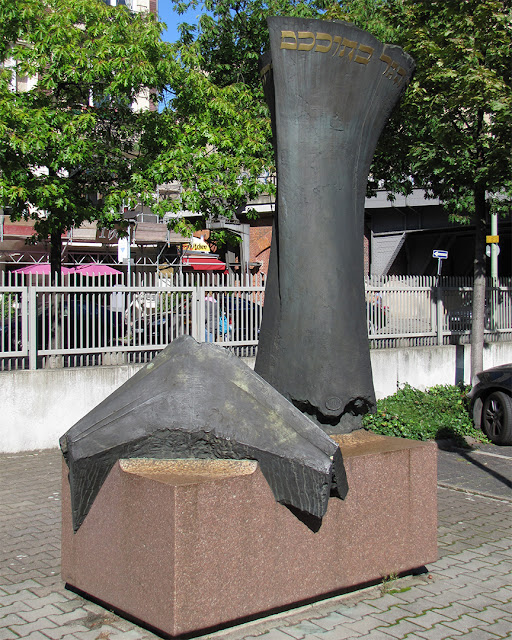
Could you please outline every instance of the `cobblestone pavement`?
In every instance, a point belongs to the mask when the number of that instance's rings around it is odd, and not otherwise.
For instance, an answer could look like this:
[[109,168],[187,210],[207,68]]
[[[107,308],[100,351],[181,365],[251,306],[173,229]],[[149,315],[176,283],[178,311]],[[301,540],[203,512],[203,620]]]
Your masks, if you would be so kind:
[[[208,635],[219,640],[341,640],[354,637],[363,640],[432,639],[477,639],[512,638],[512,494],[510,480],[511,452],[492,447],[479,453],[441,452],[439,468],[439,560],[428,566],[428,574],[389,580],[381,585]],[[23,638],[33,640],[148,640],[157,636],[66,590],[60,578],[60,456],[56,450],[0,455],[0,640]]]

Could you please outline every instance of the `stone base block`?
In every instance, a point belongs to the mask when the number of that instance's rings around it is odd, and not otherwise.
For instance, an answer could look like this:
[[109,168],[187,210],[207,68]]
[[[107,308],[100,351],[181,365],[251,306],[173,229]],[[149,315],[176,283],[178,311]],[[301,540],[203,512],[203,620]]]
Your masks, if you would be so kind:
[[81,527],[73,534],[66,465],[63,474],[62,578],[70,586],[168,635],[175,636],[198,633],[352,589],[394,573],[408,572],[437,559],[436,446],[432,443],[422,443],[358,432],[334,438],[341,443],[350,489],[345,501],[332,498],[319,530],[309,527],[284,506],[277,503],[255,461],[121,459],[112,470]]

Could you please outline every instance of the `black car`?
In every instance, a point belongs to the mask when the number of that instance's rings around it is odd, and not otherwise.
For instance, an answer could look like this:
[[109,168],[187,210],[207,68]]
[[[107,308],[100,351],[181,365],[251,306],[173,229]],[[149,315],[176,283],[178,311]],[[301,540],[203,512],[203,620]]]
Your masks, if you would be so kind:
[[485,370],[477,375],[473,386],[469,394],[475,426],[480,428],[494,444],[512,445],[512,364],[507,364]]

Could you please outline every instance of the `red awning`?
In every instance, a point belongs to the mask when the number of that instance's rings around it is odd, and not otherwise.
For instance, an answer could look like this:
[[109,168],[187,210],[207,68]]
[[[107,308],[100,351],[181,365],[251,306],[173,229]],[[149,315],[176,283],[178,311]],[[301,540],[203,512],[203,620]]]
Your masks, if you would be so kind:
[[206,256],[189,256],[185,255],[183,258],[182,266],[184,270],[189,271],[226,271],[226,264],[217,258],[205,255]]

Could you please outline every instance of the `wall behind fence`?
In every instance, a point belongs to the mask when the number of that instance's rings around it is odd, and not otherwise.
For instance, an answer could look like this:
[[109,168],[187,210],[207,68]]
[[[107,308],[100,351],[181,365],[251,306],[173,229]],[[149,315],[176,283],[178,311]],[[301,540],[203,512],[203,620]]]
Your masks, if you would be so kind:
[[0,373],[0,392],[2,399],[2,410],[0,416],[0,452],[13,452],[57,447],[59,437],[76,422],[136,373],[141,365],[120,366],[7,372]]
[[[2,399],[2,410],[0,420],[0,452],[14,452],[57,447],[59,437],[77,421],[125,382],[139,369],[140,365],[6,372],[0,373],[0,392]],[[403,348],[371,351],[374,383],[378,399],[393,394],[399,385],[408,383],[417,388],[423,389],[439,384],[452,384],[463,381],[469,384],[470,358],[470,348],[466,345],[431,347]],[[512,362],[512,342],[487,344],[484,354],[484,368]],[[253,359],[247,359],[249,366],[254,366]]]

